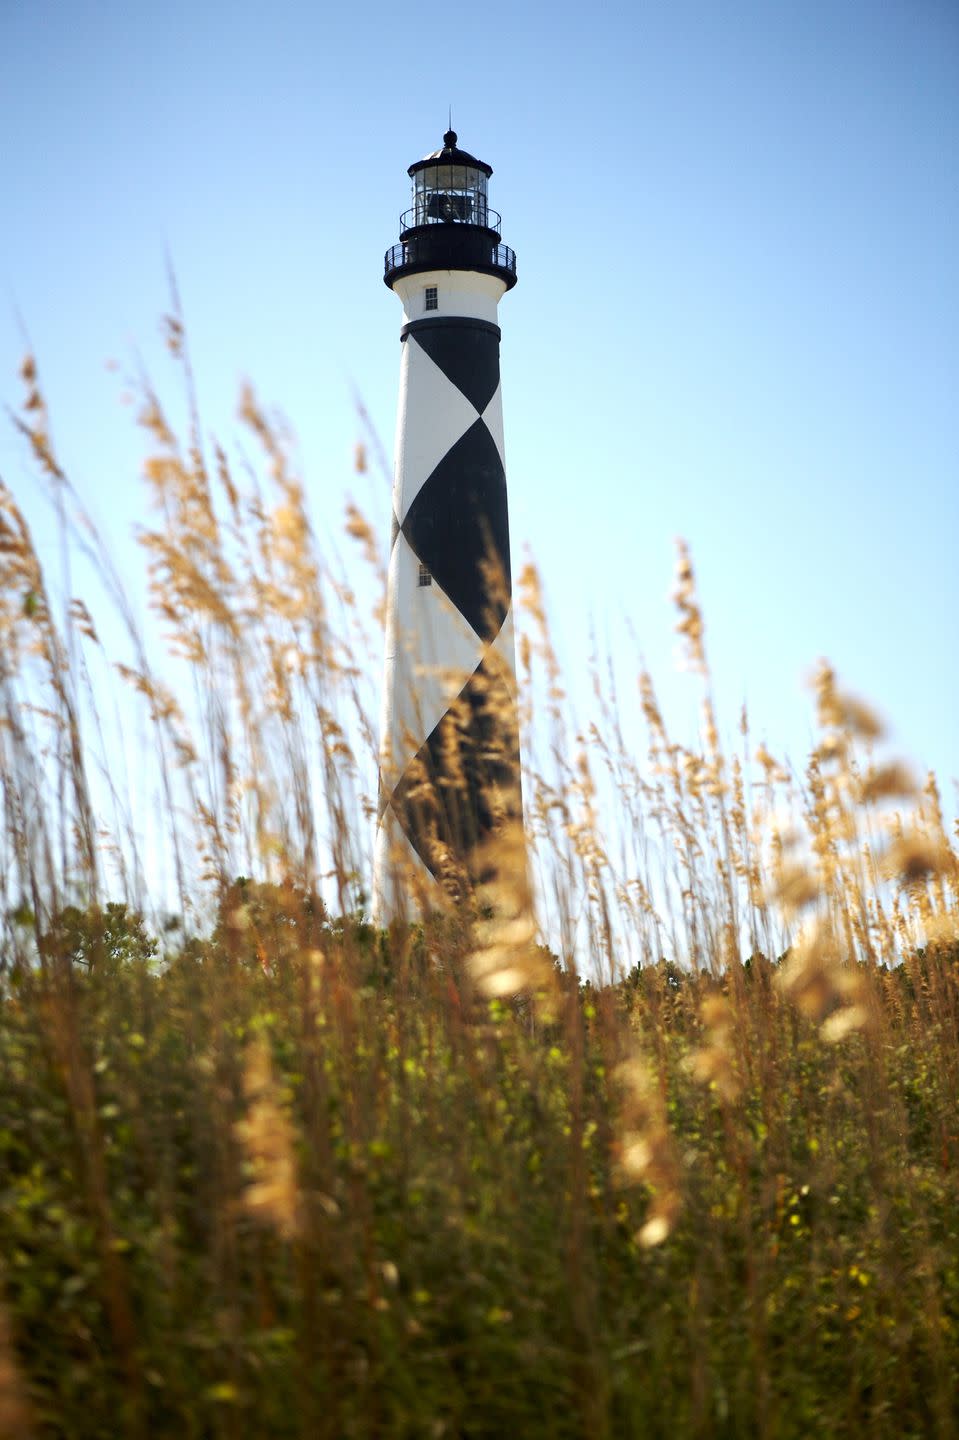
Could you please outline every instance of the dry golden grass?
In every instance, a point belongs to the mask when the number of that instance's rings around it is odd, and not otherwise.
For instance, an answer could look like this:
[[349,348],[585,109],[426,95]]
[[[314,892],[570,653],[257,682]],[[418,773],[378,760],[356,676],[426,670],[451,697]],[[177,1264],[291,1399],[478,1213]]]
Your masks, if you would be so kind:
[[[343,525],[363,569],[347,577],[321,546],[287,432],[246,388],[239,413],[254,458],[238,462],[203,432],[179,314],[165,328],[183,391],[169,406],[149,383],[139,386],[150,522],[139,535],[152,621],[142,635],[116,569],[57,459],[34,361],[26,361],[20,428],[80,572],[94,565],[108,600],[54,595],[15,497],[0,486],[0,898],[0,1431],[46,1435],[954,1435],[959,1343],[959,863],[933,777],[920,786],[902,760],[884,753],[881,722],[821,664],[813,681],[820,734],[802,777],[754,741],[744,711],[738,755],[723,751],[691,555],[679,547],[676,600],[682,658],[701,686],[701,744],[673,740],[647,673],[635,681],[645,736],[631,733],[610,666],[593,664],[594,717],[573,731],[539,573],[527,562],[515,585],[519,690],[492,667],[480,720],[496,837],[469,862],[446,846],[447,903],[399,873],[409,914],[380,934],[365,919],[378,740],[374,723],[385,579],[376,532],[351,501]],[[446,728],[442,793],[422,776],[423,817],[470,797],[474,717],[454,714]],[[130,788],[116,757],[123,734],[149,737]],[[518,717],[524,760],[522,809],[508,774]],[[123,684],[119,732],[111,724],[110,675]],[[354,464],[363,474],[375,447],[361,443]]]

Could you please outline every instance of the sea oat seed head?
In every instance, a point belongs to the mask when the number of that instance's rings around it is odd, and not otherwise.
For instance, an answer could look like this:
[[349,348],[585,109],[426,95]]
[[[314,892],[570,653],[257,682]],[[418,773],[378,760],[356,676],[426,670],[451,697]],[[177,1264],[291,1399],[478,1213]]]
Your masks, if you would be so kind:
[[671,1227],[665,1215],[657,1215],[646,1222],[641,1228],[637,1237],[640,1245],[644,1248],[653,1248],[663,1243],[669,1236]]

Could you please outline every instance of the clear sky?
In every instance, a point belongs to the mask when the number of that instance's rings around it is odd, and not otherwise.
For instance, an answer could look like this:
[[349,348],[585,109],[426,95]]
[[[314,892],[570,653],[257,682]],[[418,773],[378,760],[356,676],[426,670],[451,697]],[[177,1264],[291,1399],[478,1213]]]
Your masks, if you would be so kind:
[[[382,284],[382,258],[408,200],[407,165],[440,144],[450,102],[461,145],[494,165],[490,196],[518,258],[520,284],[502,303],[504,396],[514,564],[529,544],[541,567],[566,662],[580,674],[592,627],[610,643],[626,677],[637,668],[631,626],[681,730],[695,725],[697,695],[688,677],[672,681],[672,536],[688,538],[700,578],[721,719],[728,735],[745,697],[757,732],[802,762],[813,712],[802,678],[821,653],[891,720],[897,749],[949,780],[959,774],[959,570],[959,8],[953,0],[660,0],[646,4],[403,5],[99,0],[0,0],[0,400],[16,402],[24,330],[38,356],[62,456],[122,552],[143,509],[136,435],[107,358],[163,369],[156,321],[167,305],[166,254],[178,273],[207,423],[229,439],[241,378],[285,411],[299,436],[318,529],[337,529],[348,489],[388,532],[389,496],[378,474],[352,475],[356,390],[390,449],[398,383],[400,305]],[[0,472],[20,491],[28,472],[9,428],[0,425]]]

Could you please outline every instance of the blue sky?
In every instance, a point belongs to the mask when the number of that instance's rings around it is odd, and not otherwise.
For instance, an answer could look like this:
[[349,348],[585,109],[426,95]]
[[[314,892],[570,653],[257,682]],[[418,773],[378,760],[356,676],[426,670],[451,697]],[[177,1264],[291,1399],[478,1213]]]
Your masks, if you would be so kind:
[[[592,628],[612,648],[627,686],[642,648],[680,733],[696,727],[696,687],[673,673],[672,537],[687,537],[698,570],[722,726],[731,735],[744,698],[757,733],[802,764],[813,710],[802,677],[822,654],[891,720],[895,748],[948,781],[959,774],[957,654],[959,495],[959,10],[951,0],[860,0],[485,7],[220,3],[0,0],[0,115],[3,221],[0,231],[0,400],[15,403],[24,329],[39,359],[61,455],[122,553],[143,510],[138,441],[107,358],[164,372],[157,322],[167,305],[166,255],[177,270],[207,423],[229,440],[242,377],[286,413],[298,434],[318,529],[339,529],[347,490],[388,530],[389,496],[378,474],[352,474],[356,391],[391,448],[398,374],[400,306],[382,284],[382,258],[408,200],[407,165],[440,144],[449,102],[462,145],[494,165],[491,198],[518,258],[520,285],[502,302],[504,399],[514,561],[528,543],[541,568],[565,661],[581,674]],[[19,492],[30,483],[19,445],[0,427],[0,471]]]

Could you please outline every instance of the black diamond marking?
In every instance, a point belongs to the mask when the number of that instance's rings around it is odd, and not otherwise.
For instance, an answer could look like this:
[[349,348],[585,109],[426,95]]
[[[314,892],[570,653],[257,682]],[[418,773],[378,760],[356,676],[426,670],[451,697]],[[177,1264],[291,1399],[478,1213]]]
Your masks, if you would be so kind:
[[437,365],[451,382],[455,384],[480,413],[484,411],[499,383],[499,340],[490,330],[477,328],[467,324],[417,330],[414,339]]
[[440,859],[448,851],[477,879],[476,850],[495,830],[497,811],[515,818],[521,815],[519,741],[513,697],[504,677],[501,659],[483,660],[410,762],[388,800],[409,842],[434,878],[444,879]]
[[401,527],[411,547],[477,634],[489,642],[498,634],[507,613],[511,588],[507,495],[505,473],[496,445],[484,420],[477,420],[446,453],[414,498]]
[[401,527],[399,521],[394,509],[392,513],[390,548],[391,554]]

